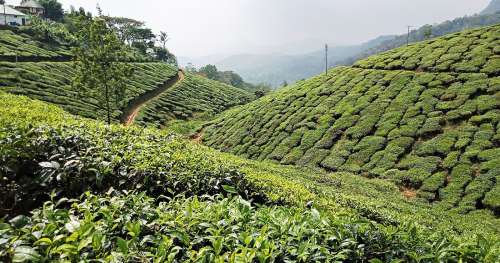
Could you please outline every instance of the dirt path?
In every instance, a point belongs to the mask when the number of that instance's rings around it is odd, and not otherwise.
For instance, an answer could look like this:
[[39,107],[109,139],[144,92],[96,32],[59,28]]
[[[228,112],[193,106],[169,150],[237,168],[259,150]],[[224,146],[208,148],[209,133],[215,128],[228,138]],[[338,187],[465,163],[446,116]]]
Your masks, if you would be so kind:
[[183,71],[179,70],[177,75],[169,79],[163,84],[159,87],[153,90],[149,91],[142,95],[130,101],[127,106],[123,111],[122,115],[120,119],[122,124],[126,126],[130,126],[134,121],[139,112],[144,105],[149,102],[159,97],[162,93],[184,80],[185,76]]

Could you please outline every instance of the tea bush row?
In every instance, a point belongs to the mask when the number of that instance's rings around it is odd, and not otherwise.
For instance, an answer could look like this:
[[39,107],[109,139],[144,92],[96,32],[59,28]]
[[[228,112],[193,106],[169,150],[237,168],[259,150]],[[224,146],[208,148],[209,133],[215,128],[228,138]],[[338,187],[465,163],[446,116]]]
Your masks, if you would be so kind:
[[25,57],[32,59],[36,59],[41,61],[45,60],[52,61],[52,60],[67,59],[71,56],[70,48],[59,44],[53,45],[34,40],[31,36],[18,32],[14,32],[10,30],[0,30],[0,61],[5,57],[9,58],[9,62],[16,57],[21,60]]
[[409,221],[414,222],[422,229],[439,229],[464,241],[479,234],[492,241],[500,231],[498,221],[492,214],[482,211],[463,215],[454,211],[442,210],[416,200],[410,201],[399,195],[399,189],[387,181],[367,179],[348,173],[328,174],[318,170],[285,167],[267,162],[250,161],[216,151],[200,145],[181,140],[167,131],[138,127],[106,126],[98,122],[70,116],[56,107],[29,99],[0,92],[0,97],[5,106],[0,108],[0,161],[0,180],[2,200],[2,214],[11,218],[19,214],[26,214],[50,198],[50,193],[54,193],[53,199],[74,198],[87,191],[97,194],[105,193],[111,188],[121,191],[144,191],[149,195],[160,198],[169,198],[178,194],[189,196],[234,193],[260,204],[284,204],[297,207],[311,206],[334,215],[348,215],[354,218],[365,218],[384,225],[399,225]]
[[329,262],[333,261],[352,262],[366,261],[381,262],[400,260],[407,262],[459,261],[468,262],[494,261],[498,259],[494,251],[484,239],[460,245],[443,237],[425,237],[414,228],[409,226],[384,228],[365,221],[353,221],[348,218],[334,218],[315,209],[308,210],[295,208],[257,206],[241,198],[181,198],[159,203],[154,199],[141,194],[122,195],[111,192],[101,197],[88,193],[80,200],[54,200],[46,203],[29,218],[21,216],[13,219],[8,223],[0,223],[2,242],[0,246],[0,259],[17,262],[24,261],[45,261],[64,260],[73,261],[104,260],[110,262],[142,262],[146,261],[163,262]]
[[[17,63],[7,62],[0,62],[0,89],[15,94],[19,94],[46,101],[60,106],[71,113],[95,119],[105,116],[95,100],[79,93],[70,87],[74,76],[74,70],[71,62],[21,62]],[[197,117],[201,114],[211,114],[219,112],[234,105],[238,105],[254,99],[248,92],[217,82],[197,77],[188,77],[188,79],[194,79],[182,84],[175,89],[167,91],[159,100],[151,105],[140,117],[143,123],[164,123],[172,118],[179,119],[189,119]],[[134,71],[128,82],[126,102],[149,91],[158,88],[177,73],[177,68],[163,63],[133,63]],[[115,120],[119,119],[121,111],[117,110],[113,115]]]
[[[482,151],[496,152],[500,141],[500,77],[481,73],[469,73],[417,72],[401,70],[385,70],[339,67],[331,70],[327,76],[322,75],[299,83],[240,108],[229,111],[216,120],[210,122],[204,130],[204,141],[207,145],[249,158],[261,160],[268,159],[284,164],[304,165],[323,168],[329,171],[344,171],[391,180],[403,187],[419,189],[423,186],[418,196],[433,202],[439,201],[463,212],[486,208],[498,215],[500,206],[497,191],[498,157],[477,158]],[[467,164],[472,172],[464,174],[452,171],[461,163]],[[492,32],[497,32],[497,27],[476,30],[490,36]],[[436,40],[456,43],[451,36]],[[472,194],[470,188],[479,191]]]
[[363,68],[392,70],[397,69],[439,72],[463,72],[478,73],[480,72],[492,75],[498,75],[500,72],[500,47],[500,27],[496,24],[495,26],[487,27],[480,29],[468,30],[443,37],[410,45],[409,47],[401,47],[364,60],[358,61],[354,66]]
[[254,99],[253,94],[243,90],[228,85],[191,74],[187,74],[185,79],[162,94],[156,99],[147,104],[138,117],[137,120],[144,123],[155,123],[162,125],[174,120],[183,120],[207,118],[234,106],[245,104]]

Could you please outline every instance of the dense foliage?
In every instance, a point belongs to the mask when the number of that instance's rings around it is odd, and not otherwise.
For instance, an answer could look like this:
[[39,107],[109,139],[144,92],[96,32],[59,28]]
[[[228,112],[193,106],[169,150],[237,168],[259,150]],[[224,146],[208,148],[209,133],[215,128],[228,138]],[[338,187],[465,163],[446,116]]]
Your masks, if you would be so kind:
[[496,76],[500,75],[500,25],[483,28],[475,30],[470,30],[448,35],[444,37],[417,43],[410,46],[396,49],[356,62],[353,66],[368,69],[382,69],[391,70],[395,69],[412,70],[431,72],[481,73],[487,74],[490,76]]
[[[0,159],[1,195],[15,201],[2,204],[2,214],[9,216],[0,223],[0,257],[6,261],[100,259],[111,261],[135,261],[149,259],[187,261],[242,260],[252,258],[260,262],[290,260],[306,262],[332,259],[347,261],[390,260],[419,261],[454,260],[495,262],[500,255],[496,241],[499,223],[484,215],[460,215],[434,209],[422,203],[408,202],[398,195],[397,189],[382,181],[373,181],[348,174],[328,175],[318,171],[309,171],[244,160],[178,139],[166,131],[112,126],[73,117],[52,106],[22,97],[0,93],[0,99],[6,103],[0,110]],[[242,198],[207,197],[218,194],[239,194]],[[49,201],[29,215],[26,210],[39,206],[45,201]],[[431,235],[421,225],[438,229]],[[415,221],[419,226],[405,226],[402,222]],[[272,204],[287,204],[293,208],[279,207]],[[85,191],[89,191],[80,200],[75,198]],[[191,198],[175,197],[178,193]],[[474,235],[481,232],[485,238]],[[481,227],[473,222],[482,221]]]
[[187,74],[185,79],[170,89],[163,93],[156,99],[147,104],[144,109],[139,115],[137,120],[144,123],[156,123],[159,125],[164,125],[170,121],[175,120],[204,119],[210,118],[214,115],[235,106],[245,104],[253,100],[254,96],[249,92],[215,81],[210,80],[193,74]]
[[264,84],[259,84],[257,85],[245,82],[241,76],[236,73],[232,71],[219,71],[215,65],[210,65],[210,64],[197,69],[191,65],[186,66],[186,70],[192,73],[200,75],[210,79],[222,82],[235,87],[249,91],[260,97],[271,91],[271,86]]
[[113,30],[107,24],[105,20],[97,18],[86,23],[82,23],[81,28],[77,35],[78,40],[78,44],[73,50],[75,72],[75,76],[72,82],[72,86],[77,92],[80,97],[91,98],[97,102],[96,106],[105,111],[107,124],[110,124],[112,119],[112,113],[123,108],[126,104],[127,92],[127,78],[133,74],[133,68],[129,63],[125,63],[120,60],[126,55],[126,49]]
[[49,61],[70,60],[71,52],[68,46],[62,45],[56,42],[44,42],[37,40],[28,33],[31,33],[18,30],[0,30],[0,61],[8,61],[15,62],[16,60],[21,61]]
[[406,195],[419,197],[444,209],[453,209],[461,213],[480,211],[500,215],[499,161],[500,125],[500,91],[498,38],[500,26],[496,26],[457,34],[395,50],[357,63],[355,68],[340,67],[331,70],[327,76],[323,75],[282,90],[255,102],[225,113],[218,119],[208,124],[204,132],[203,140],[209,146],[254,159],[269,159],[284,164],[304,165],[322,168],[329,171],[344,171],[356,173],[366,177],[387,179],[396,183]]
[[[100,120],[106,116],[101,106],[98,105],[98,101],[90,97],[81,96],[71,87],[73,78],[75,77],[75,69],[72,63],[68,62],[21,62],[17,63],[5,62],[0,62],[0,90],[2,90],[16,94],[22,94],[59,105],[71,113]],[[156,88],[177,73],[177,69],[167,64],[159,63],[133,63],[134,74],[130,76],[127,82],[127,96],[124,100],[128,101],[148,91]],[[118,118],[121,112],[117,111],[111,116],[115,119]]]
[[394,228],[384,232],[368,221],[353,221],[346,218],[335,218],[320,213],[316,210],[292,209],[281,207],[256,207],[242,198],[203,198],[177,199],[159,203],[143,194],[133,195],[115,195],[111,192],[104,196],[97,196],[87,193],[82,201],[55,200],[47,203],[30,218],[20,216],[11,220],[10,224],[0,224],[1,236],[6,241],[1,245],[0,257],[9,258],[16,262],[28,260],[43,261],[63,259],[73,261],[104,259],[108,261],[144,262],[152,259],[156,262],[355,262],[370,260],[374,262],[386,262],[399,259],[409,262],[434,261],[446,262],[460,259],[466,262],[476,262],[496,259],[489,256],[490,247],[479,247],[487,244],[485,240],[463,244],[456,250],[448,240],[436,238],[431,244],[411,227]]
[[367,49],[354,56],[345,59],[337,62],[336,64],[345,65],[350,65],[361,59],[365,58],[369,56],[407,45],[407,40],[411,43],[422,41],[452,33],[491,25],[495,25],[500,23],[500,12],[498,13],[487,13],[479,15],[468,16],[457,18],[453,20],[433,25],[425,25],[410,32],[409,36],[406,34],[393,37]]

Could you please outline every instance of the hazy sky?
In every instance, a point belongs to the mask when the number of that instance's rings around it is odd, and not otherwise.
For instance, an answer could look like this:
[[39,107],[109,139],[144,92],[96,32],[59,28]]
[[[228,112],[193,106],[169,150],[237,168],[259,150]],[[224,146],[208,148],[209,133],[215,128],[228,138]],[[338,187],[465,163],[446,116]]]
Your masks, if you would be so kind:
[[487,6],[490,0],[138,0],[134,1],[124,0],[59,0],[67,9],[70,5],[81,6],[93,12],[98,2],[105,14],[129,17],[143,21],[156,31],[165,30],[172,36],[168,46],[175,54],[182,56],[197,56],[215,54],[281,52],[301,51],[306,52],[320,48],[325,41],[331,44],[354,44],[363,42],[384,34],[399,34],[406,31],[406,25],[420,26],[427,23],[435,23],[465,15],[471,15],[480,11]]

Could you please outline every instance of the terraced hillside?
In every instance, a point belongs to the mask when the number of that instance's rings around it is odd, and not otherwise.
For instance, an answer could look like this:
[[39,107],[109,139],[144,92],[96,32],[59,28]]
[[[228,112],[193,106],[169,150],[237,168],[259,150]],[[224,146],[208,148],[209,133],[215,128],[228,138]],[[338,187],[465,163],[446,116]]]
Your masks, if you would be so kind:
[[[71,86],[75,73],[71,62],[63,62],[71,60],[71,53],[68,47],[58,44],[49,44],[35,40],[32,36],[23,33],[10,30],[0,30],[0,89],[14,94],[20,94],[56,104],[71,113],[95,119],[105,115],[97,106],[97,101],[91,98],[79,96]],[[137,121],[143,124],[156,124],[161,125],[173,120],[181,119],[185,120],[219,113],[233,106],[246,103],[254,99],[254,95],[249,92],[218,82],[195,76],[188,75],[185,81],[166,91],[157,100],[149,101],[139,113]],[[125,100],[129,102],[133,99],[155,89],[159,89],[177,74],[178,69],[165,63],[133,63],[134,73],[128,81],[128,96]],[[120,109],[113,114],[114,120],[119,120],[122,113]]]
[[373,180],[347,173],[328,174],[318,170],[287,167],[266,162],[251,161],[219,152],[204,146],[183,140],[167,131],[149,128],[108,125],[95,121],[72,116],[53,105],[0,91],[0,142],[0,262],[89,261],[144,262],[387,262],[496,262],[500,259],[499,234],[499,219],[484,211],[463,215],[447,210],[442,210],[423,202],[404,199],[394,185],[383,180]]
[[149,123],[153,122],[163,124],[171,120],[183,120],[214,115],[234,106],[245,104],[254,99],[254,95],[244,90],[215,81],[191,74],[186,74],[186,78],[177,85],[163,93],[158,99],[148,103],[138,116],[137,121],[145,123]]
[[330,70],[327,76],[323,75],[301,82],[249,104],[227,112],[206,126],[202,132],[204,143],[212,147],[258,160],[270,159],[280,163],[317,167],[330,171],[346,171],[372,178],[388,179],[396,183],[408,198],[416,196],[445,209],[452,209],[462,213],[480,210],[500,215],[500,70],[500,25],[459,33],[398,49],[358,62],[354,67],[340,67]]
[[[17,63],[7,62],[0,62],[0,89],[15,94],[20,94],[59,105],[66,110],[74,114],[92,118],[98,118],[104,115],[97,105],[97,102],[91,98],[79,96],[77,91],[71,88],[71,84],[75,73],[71,62],[21,62]],[[138,63],[134,65],[134,74],[130,79],[128,84],[129,96],[127,101],[145,92],[156,88],[170,78],[178,73],[176,68],[163,63]],[[114,114],[115,119],[119,117],[119,112]]]
[[71,52],[69,47],[56,44],[49,44],[38,41],[29,35],[19,32],[15,32],[11,30],[0,30],[0,61],[8,61],[15,62],[16,60],[21,61],[66,61],[70,60]]

